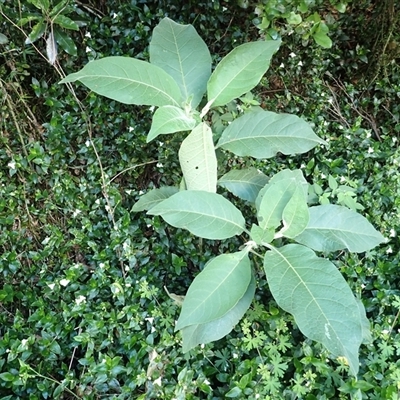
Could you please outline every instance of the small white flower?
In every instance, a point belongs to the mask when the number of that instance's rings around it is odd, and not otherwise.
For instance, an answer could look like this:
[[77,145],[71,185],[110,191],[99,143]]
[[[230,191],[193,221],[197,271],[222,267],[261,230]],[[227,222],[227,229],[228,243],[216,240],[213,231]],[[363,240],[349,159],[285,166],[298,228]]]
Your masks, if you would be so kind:
[[237,353],[233,353],[233,358],[238,358],[238,354]]
[[164,144],[164,142],[159,142],[159,146],[162,147]]
[[59,283],[61,284],[59,285],[66,287],[70,282],[70,280],[66,279],[61,279]]
[[139,192],[139,195],[143,195],[144,193],[143,189],[142,191],[141,189]]
[[288,55],[292,58],[296,57],[296,54],[293,52],[292,52]]
[[114,19],[118,17],[118,14],[114,12],[112,18]]
[[393,253],[393,251],[391,247],[389,247],[386,251],[387,254],[389,254]]
[[52,291],[53,289],[54,291],[55,283],[48,283],[47,285]]
[[87,45],[85,50],[87,54],[88,53],[89,53],[93,50],[88,46]]
[[300,62],[296,65],[300,66],[304,66],[303,65],[302,61],[298,61]]
[[134,127],[130,126],[129,125],[128,131],[130,132],[134,131]]
[[104,263],[100,263],[99,266],[102,270],[103,269],[105,268],[105,264]]
[[302,169],[306,168],[306,165],[305,164],[301,164],[300,169]]
[[371,132],[368,131],[366,135],[366,138],[370,138],[371,136]]
[[342,183],[346,182],[346,178],[343,176],[340,177],[340,182]]
[[285,68],[284,63],[281,63],[279,67],[280,68],[284,68],[284,66]]
[[151,113],[152,112],[155,110],[155,106],[151,106],[149,109]]
[[321,178],[324,179],[326,178],[326,175],[323,173],[321,173]]
[[393,228],[391,229],[390,230],[390,237],[396,237],[396,232]]
[[11,169],[16,169],[16,165],[15,161],[12,161],[8,163],[8,167]]
[[382,330],[382,333],[386,335],[389,334],[389,330],[385,329],[386,330]]
[[95,202],[98,206],[100,203],[100,199],[96,199]]
[[79,305],[82,303],[86,302],[86,297],[82,295],[78,296],[75,300],[76,304]]
[[159,162],[158,164],[157,162],[157,166],[158,168],[162,168],[163,166],[163,164]]
[[370,153],[370,154],[374,152],[374,150],[371,146],[370,148],[369,146],[368,153]]
[[86,147],[89,147],[90,146],[90,142],[88,139],[85,143]]
[[201,346],[201,349],[204,349],[205,345],[206,344],[201,344],[200,348]]
[[149,322],[151,324],[153,324],[154,320],[154,317],[148,317],[144,319]]
[[161,375],[160,377],[154,380],[154,384],[159,385],[157,386],[161,386],[162,382]]
[[81,213],[81,210],[77,209],[73,212],[73,216],[74,218]]
[[85,37],[90,38],[91,38],[91,34],[89,31],[85,33]]

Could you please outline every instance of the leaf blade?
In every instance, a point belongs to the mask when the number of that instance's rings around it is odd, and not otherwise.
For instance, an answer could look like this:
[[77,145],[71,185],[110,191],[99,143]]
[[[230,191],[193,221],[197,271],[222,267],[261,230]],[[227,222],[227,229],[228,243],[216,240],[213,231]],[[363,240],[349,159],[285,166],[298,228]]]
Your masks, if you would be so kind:
[[74,82],[78,80],[94,92],[122,103],[129,104],[159,106],[170,105],[179,106],[181,99],[180,89],[172,77],[160,68],[144,61],[126,57],[116,56],[112,56],[89,62],[80,71],[71,74],[59,82],[62,83]]
[[178,188],[169,186],[164,186],[164,187],[153,189],[147,193],[140,197],[140,198],[133,206],[131,210],[133,212],[148,211],[156,205],[160,203],[173,195],[178,192]]
[[218,194],[204,191],[192,190],[185,190],[175,194],[148,211],[149,215],[161,215],[164,220],[171,225],[176,227],[185,229],[197,236],[208,239],[225,239],[242,233],[245,228],[245,220],[241,213],[235,206],[222,196]]

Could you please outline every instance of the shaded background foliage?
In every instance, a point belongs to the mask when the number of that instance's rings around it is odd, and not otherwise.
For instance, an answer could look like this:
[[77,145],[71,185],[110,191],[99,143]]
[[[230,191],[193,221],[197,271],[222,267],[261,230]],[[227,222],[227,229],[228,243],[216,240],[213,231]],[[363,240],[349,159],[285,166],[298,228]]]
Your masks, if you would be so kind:
[[[361,347],[361,367],[358,382],[348,376],[344,360],[332,360],[322,347],[303,338],[292,319],[273,303],[261,266],[257,271],[258,286],[256,300],[242,322],[225,339],[183,355],[173,326],[180,310],[163,289],[164,284],[171,293],[184,294],[189,284],[211,255],[222,253],[236,242],[201,241],[182,231],[165,226],[163,220],[129,212],[142,190],[178,182],[180,171],[176,154],[180,138],[163,137],[163,142],[145,143],[152,111],[124,105],[97,96],[80,87],[75,90],[85,109],[80,109],[72,93],[58,82],[61,76],[30,46],[24,45],[25,35],[16,25],[22,13],[34,13],[34,5],[1,0],[0,31],[10,42],[0,45],[0,247],[0,399],[81,398],[90,399],[171,398],[316,399],[396,399],[400,396],[399,339],[400,281],[399,277],[400,189],[399,110],[398,15],[394,1],[349,3],[346,13],[336,13],[329,2],[315,1],[315,8],[328,24],[334,45],[329,51],[291,32],[284,20],[278,20],[284,43],[269,72],[255,92],[255,98],[263,108],[299,114],[313,125],[316,133],[331,143],[329,148],[318,148],[301,157],[283,157],[254,164],[269,175],[285,167],[302,168],[310,183],[315,183],[314,201],[341,201],[329,175],[363,206],[365,215],[388,238],[388,242],[370,253],[358,255],[336,254],[335,262],[366,306],[372,326],[372,343]],[[75,1],[76,15],[87,23],[78,31],[67,31],[77,45],[77,57],[60,52],[58,60],[65,73],[75,72],[91,59],[112,55],[127,55],[145,59],[152,30],[164,15],[183,23],[192,23],[216,57],[215,62],[238,44],[259,38],[261,33],[254,23],[256,16],[252,2],[245,8],[231,2],[102,1]],[[214,123],[224,124],[235,116],[235,103],[228,111],[215,112]],[[235,157],[225,162],[230,169],[250,161]],[[365,32],[365,21],[377,22],[376,14],[385,20]],[[35,45],[44,52],[45,44],[41,38]],[[85,114],[90,116],[91,126],[89,131]],[[291,2],[280,2],[286,7],[292,7]]]

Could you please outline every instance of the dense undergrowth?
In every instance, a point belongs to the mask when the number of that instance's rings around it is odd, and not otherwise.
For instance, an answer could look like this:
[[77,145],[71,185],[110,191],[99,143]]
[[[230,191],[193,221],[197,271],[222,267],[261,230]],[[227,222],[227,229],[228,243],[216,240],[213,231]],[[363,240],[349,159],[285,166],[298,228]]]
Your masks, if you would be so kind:
[[[142,193],[154,187],[170,183],[171,176],[181,174],[175,152],[180,142],[167,136],[146,145],[151,111],[125,106],[87,92],[83,86],[76,89],[76,97],[60,82],[60,74],[30,46],[24,45],[25,37],[16,25],[20,17],[19,5],[2,0],[1,4],[0,31],[10,41],[0,45],[0,108],[0,399],[130,399],[151,398],[174,399],[400,399],[400,277],[399,273],[400,193],[400,75],[395,30],[391,34],[392,52],[382,47],[373,48],[365,37],[364,17],[372,18],[377,7],[373,1],[363,1],[363,7],[351,6],[341,15],[326,3],[315,7],[329,24],[333,47],[328,50],[287,31],[285,21],[276,21],[282,27],[283,45],[266,77],[257,89],[256,99],[264,109],[299,114],[313,125],[316,133],[331,145],[314,149],[304,157],[280,157],[275,161],[258,162],[254,165],[268,175],[287,167],[302,168],[309,183],[314,183],[313,201],[344,204],[360,208],[388,241],[367,254],[336,254],[334,261],[366,308],[371,323],[372,341],[361,347],[359,379],[349,376],[345,360],[334,359],[319,345],[304,339],[290,316],[278,308],[271,298],[264,274],[258,269],[256,299],[250,310],[227,338],[182,355],[179,336],[173,329],[180,309],[164,290],[181,295],[211,256],[236,247],[236,242],[201,241],[181,230],[169,227],[159,218],[129,212]],[[78,31],[66,31],[78,46],[76,57],[60,51],[58,62],[67,75],[81,68],[89,60],[111,55],[128,55],[146,59],[152,29],[164,16],[194,25],[213,53],[222,57],[237,44],[260,38],[251,3],[246,10],[234,4],[215,1],[195,3],[145,1],[119,2],[104,1],[97,4],[77,2],[76,18],[87,24]],[[230,120],[236,109],[233,103],[230,115],[214,116],[222,124]],[[243,162],[238,156],[226,161],[230,167]],[[45,54],[45,42],[38,40],[36,47]],[[35,7],[27,3],[22,11],[35,12]]]

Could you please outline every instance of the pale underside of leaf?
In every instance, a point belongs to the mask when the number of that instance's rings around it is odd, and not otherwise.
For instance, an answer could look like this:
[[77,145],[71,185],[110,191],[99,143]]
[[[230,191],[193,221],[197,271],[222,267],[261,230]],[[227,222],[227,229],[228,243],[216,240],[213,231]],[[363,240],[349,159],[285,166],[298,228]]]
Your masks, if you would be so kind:
[[254,297],[256,284],[253,276],[246,292],[236,305],[223,316],[215,320],[202,324],[197,324],[188,326],[181,329],[183,342],[182,349],[184,353],[190,350],[200,344],[206,344],[220,339],[230,333],[233,328],[241,319],[249,307]]
[[157,106],[172,105],[179,106],[181,101],[181,95],[179,87],[170,75],[160,68],[144,61],[132,58],[116,56],[114,57],[109,57],[89,62],[84,68],[77,72],[69,75],[60,82],[61,83],[80,81],[90,89],[99,94],[126,104],[147,105]]
[[251,278],[251,268],[247,249],[239,252],[228,254],[223,254],[209,261],[203,271],[198,274],[190,286],[183,303],[181,313],[176,325],[176,330],[179,330],[187,326],[207,323],[220,318],[233,309],[244,295],[249,285]]
[[290,244],[281,248],[266,252],[264,260],[264,266],[271,292],[280,307],[293,315],[301,331],[308,337],[322,343],[335,357],[344,356],[348,361],[352,372],[355,376],[358,371],[358,351],[363,338],[363,332],[360,314],[359,306],[347,283],[334,265],[328,260],[317,257],[313,251],[301,245]]
[[217,177],[217,160],[214,147],[212,131],[206,123],[201,123],[188,135],[182,143],[179,152],[179,159],[186,186],[188,190],[201,190],[216,193]]
[[217,146],[230,151],[239,156],[251,156],[257,158],[270,158],[280,152],[286,155],[302,153],[307,152],[318,144],[325,143],[324,141],[316,136],[309,124],[297,116],[289,114],[279,114],[261,109],[246,113],[232,122],[221,135]]
[[245,221],[240,211],[230,202],[222,196],[218,194],[204,191],[192,190],[185,190],[175,194],[151,209],[147,214],[154,215],[161,215],[166,222],[178,228],[183,228],[200,237],[208,239],[225,239],[242,233],[245,228]]
[[164,187],[153,189],[147,193],[141,196],[139,200],[135,203],[131,210],[133,212],[137,212],[142,211],[149,210],[155,206],[173,195],[178,192],[178,188],[168,186],[164,186]]
[[310,215],[310,219],[306,228],[300,235],[295,237],[295,240],[312,248],[317,251],[321,251],[328,252],[346,249],[353,252],[362,252],[367,251],[376,246],[384,241],[384,237],[370,224],[366,218],[354,211],[342,206],[328,204],[309,208]]

